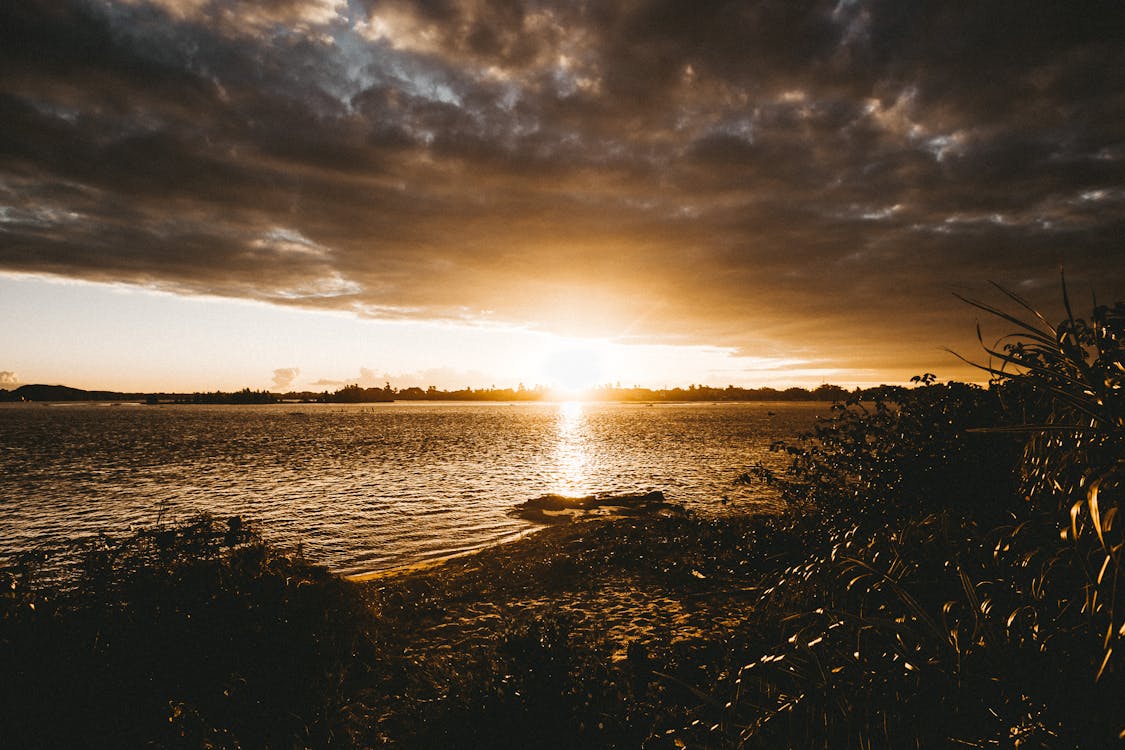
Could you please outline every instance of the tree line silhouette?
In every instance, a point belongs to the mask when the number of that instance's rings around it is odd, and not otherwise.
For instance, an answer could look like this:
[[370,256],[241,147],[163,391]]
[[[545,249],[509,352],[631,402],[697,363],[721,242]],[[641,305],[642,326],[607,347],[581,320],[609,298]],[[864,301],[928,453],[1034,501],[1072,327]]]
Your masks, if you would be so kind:
[[[444,390],[431,385],[425,389],[415,386],[397,389],[388,382],[382,387],[363,387],[352,383],[334,391],[292,391],[281,393],[245,388],[232,392],[221,391],[186,393],[133,393],[110,391],[90,391],[58,385],[23,385],[11,391],[0,389],[0,402],[140,401],[150,404],[265,404],[285,402],[324,403],[381,403],[397,401],[454,401],[527,402],[557,400],[560,394],[545,386],[539,385],[529,388],[521,383],[515,388],[471,388]],[[837,385],[824,384],[813,389],[794,387],[779,389],[770,387],[746,388],[730,385],[721,388],[698,384],[667,389],[655,389],[606,384],[585,392],[582,398],[595,401],[648,402],[702,402],[835,401],[858,397],[863,399],[876,398],[895,386],[883,386],[849,391]]]

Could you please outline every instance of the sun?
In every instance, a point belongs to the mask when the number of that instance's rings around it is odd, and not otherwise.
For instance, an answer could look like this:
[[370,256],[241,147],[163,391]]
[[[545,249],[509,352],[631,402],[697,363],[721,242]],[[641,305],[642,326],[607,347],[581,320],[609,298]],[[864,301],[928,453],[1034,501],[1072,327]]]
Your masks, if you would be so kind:
[[594,388],[609,381],[608,365],[609,345],[601,342],[573,342],[562,345],[548,353],[541,365],[539,374],[545,384],[550,387],[553,395],[560,400],[574,400],[583,398]]

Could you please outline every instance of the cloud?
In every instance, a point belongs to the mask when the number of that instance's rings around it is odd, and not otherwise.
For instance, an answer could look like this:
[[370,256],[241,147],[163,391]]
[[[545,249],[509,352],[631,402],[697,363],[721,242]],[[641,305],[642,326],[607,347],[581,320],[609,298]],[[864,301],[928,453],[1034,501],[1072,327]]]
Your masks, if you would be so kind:
[[20,383],[16,376],[16,373],[11,371],[0,371],[0,388],[7,389],[18,387]]
[[356,385],[365,388],[383,387],[391,376],[384,374],[380,375],[373,370],[365,367],[361,367],[358,376],[339,380],[327,378],[322,378],[309,383],[315,387],[333,387],[338,388],[347,385]]
[[376,374],[376,372],[368,368],[361,367],[359,377],[351,381],[356,384],[366,388],[377,387],[383,386],[386,382],[389,376]]
[[512,385],[492,374],[476,370],[468,370],[451,367],[440,367],[410,372],[377,374],[374,370],[361,367],[358,377],[339,380],[327,378],[310,382],[311,387],[337,389],[346,385],[355,384],[365,388],[382,388],[388,381],[396,390],[413,387],[426,388],[433,386],[442,390],[456,390],[468,387],[478,388],[497,383],[502,387]]
[[255,35],[270,32],[306,34],[330,24],[342,21],[347,9],[347,0],[273,0],[266,2],[243,0],[123,0],[123,4],[143,8],[147,6],[160,9],[172,19],[206,25],[230,36]]
[[441,390],[458,390],[466,388],[490,387],[495,384],[499,387],[511,387],[516,385],[497,378],[495,374],[486,373],[478,370],[468,370],[451,367],[439,367],[389,376],[388,379],[395,388],[401,389],[413,387],[426,388],[433,386]]
[[340,381],[328,379],[319,379],[311,382],[310,385],[314,387],[335,388],[339,388],[348,384],[344,381]]
[[290,389],[294,380],[300,375],[300,368],[293,367],[281,368],[273,370],[272,384],[273,390],[284,391]]
[[643,341],[713,344],[874,367],[933,358],[939,345],[971,342],[971,317],[949,294],[981,287],[988,279],[1027,286],[1038,305],[1051,300],[1060,264],[1076,285],[1094,284],[1103,298],[1125,290],[1125,268],[1118,260],[1125,214],[1125,51],[1112,35],[1125,21],[1121,3],[993,3],[983,8],[894,0],[681,3],[647,0],[624,4],[475,0],[221,4],[205,0],[88,3],[31,1],[0,8],[0,268],[340,310],[378,318],[500,322]]

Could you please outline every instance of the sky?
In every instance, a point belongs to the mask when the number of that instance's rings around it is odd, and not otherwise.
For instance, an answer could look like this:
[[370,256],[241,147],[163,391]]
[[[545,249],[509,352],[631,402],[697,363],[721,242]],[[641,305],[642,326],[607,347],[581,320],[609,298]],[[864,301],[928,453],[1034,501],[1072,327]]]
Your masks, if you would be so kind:
[[870,385],[934,371],[940,378],[981,379],[945,349],[978,359],[977,322],[989,342],[1008,331],[954,296],[1004,301],[991,281],[1016,291],[1051,317],[1061,317],[1060,268],[1079,310],[1125,297],[1125,2],[934,2],[930,0],[537,2],[529,0],[24,0],[0,5],[0,387],[43,382],[119,390],[326,389],[348,383],[464,387],[555,385]]

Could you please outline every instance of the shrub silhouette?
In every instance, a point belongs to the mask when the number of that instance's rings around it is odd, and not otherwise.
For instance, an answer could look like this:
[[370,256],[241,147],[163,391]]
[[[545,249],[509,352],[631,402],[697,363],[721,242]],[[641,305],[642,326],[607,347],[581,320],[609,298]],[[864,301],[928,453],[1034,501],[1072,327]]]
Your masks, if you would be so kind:
[[8,747],[247,747],[330,746],[349,743],[342,685],[364,677],[356,671],[372,664],[373,620],[356,587],[301,559],[279,555],[237,517],[222,523],[205,516],[181,526],[140,532],[123,539],[103,537],[86,544],[78,575],[59,584],[37,579],[35,566],[26,564],[4,573],[5,596],[0,602],[0,723]]
[[[929,375],[918,378],[919,388],[891,390],[889,403],[841,405],[835,417],[796,443],[778,446],[793,457],[787,473],[752,472],[777,487],[794,509],[789,522],[804,530],[810,553],[778,572],[766,575],[756,611],[782,620],[782,639],[736,670],[738,683],[721,718],[722,737],[685,734],[707,746],[767,747],[1048,746],[1104,747],[1125,736],[1124,677],[1113,648],[1122,634],[1122,604],[1117,589],[1122,547],[1119,513],[1122,466],[1122,340],[1125,335],[1123,305],[1095,308],[1090,323],[1072,316],[1053,327],[1016,295],[1007,295],[1034,318],[1030,323],[984,303],[972,303],[1017,327],[1015,333],[987,349],[992,389],[937,384]],[[1010,436],[1023,442],[1014,452]]]

